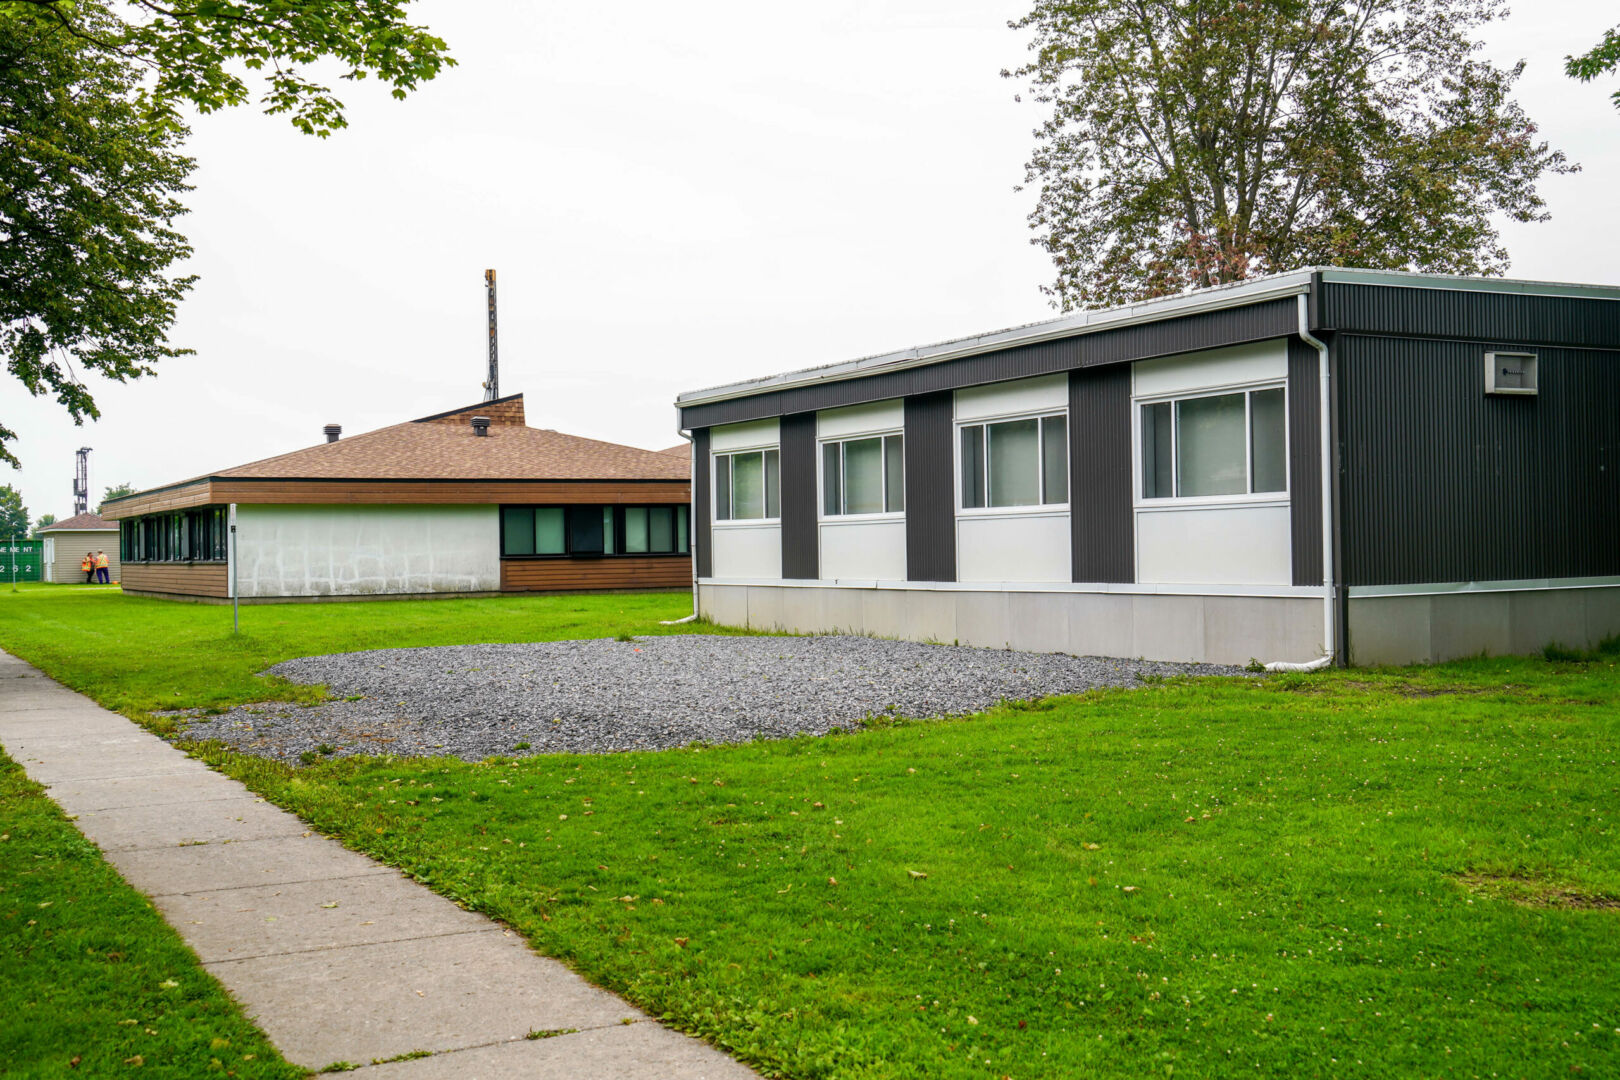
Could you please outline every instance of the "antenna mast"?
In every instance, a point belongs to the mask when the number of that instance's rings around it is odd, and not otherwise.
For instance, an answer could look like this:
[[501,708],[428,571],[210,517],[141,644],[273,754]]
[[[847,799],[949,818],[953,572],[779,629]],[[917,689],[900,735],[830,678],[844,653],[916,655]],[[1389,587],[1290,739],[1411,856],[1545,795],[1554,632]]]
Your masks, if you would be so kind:
[[496,270],[486,268],[485,277],[487,292],[488,322],[488,369],[487,380],[484,384],[486,401],[492,401],[499,397],[498,355],[497,342],[497,311]]
[[74,515],[86,514],[88,510],[89,487],[88,482],[88,456],[93,448],[83,447],[76,452],[76,472],[73,489],[74,499]]

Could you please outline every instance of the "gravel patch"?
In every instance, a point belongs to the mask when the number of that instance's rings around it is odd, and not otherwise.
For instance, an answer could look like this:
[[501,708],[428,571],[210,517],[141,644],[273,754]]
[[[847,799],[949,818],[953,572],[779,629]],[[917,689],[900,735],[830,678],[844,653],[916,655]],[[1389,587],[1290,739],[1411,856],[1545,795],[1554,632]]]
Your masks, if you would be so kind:
[[307,754],[453,755],[469,760],[511,754],[640,750],[853,730],[873,716],[935,717],[975,713],[1005,700],[1026,700],[1102,687],[1130,687],[1150,678],[1184,675],[1240,675],[1236,667],[1079,657],[882,640],[855,636],[735,637],[685,636],[397,649],[310,657],[281,662],[265,673],[329,687],[333,702],[304,707],[271,703],[239,707],[211,717],[189,717],[178,738],[220,740],[244,752],[292,762]]

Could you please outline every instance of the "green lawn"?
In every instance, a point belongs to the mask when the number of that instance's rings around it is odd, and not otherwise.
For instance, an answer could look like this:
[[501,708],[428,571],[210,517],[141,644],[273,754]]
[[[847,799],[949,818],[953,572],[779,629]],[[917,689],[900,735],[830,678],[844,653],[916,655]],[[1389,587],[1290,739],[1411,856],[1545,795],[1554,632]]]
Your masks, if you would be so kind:
[[306,1075],[283,1060],[143,897],[130,889],[15,763],[0,753],[0,981],[0,1072],[8,1078],[140,1076],[189,1080],[194,1077],[291,1078]]
[[261,700],[317,701],[324,697],[323,690],[259,677],[257,673],[282,660],[300,656],[401,646],[530,641],[690,632],[690,625],[667,627],[658,623],[691,613],[689,593],[667,593],[306,604],[251,605],[240,608],[241,632],[232,634],[232,608],[124,596],[118,591],[23,585],[15,595],[0,585],[0,646],[26,658],[60,681],[113,709],[150,722],[149,711],[185,707],[216,707]]
[[[854,735],[644,754],[489,761],[345,759],[298,770],[208,747],[208,760],[350,845],[401,867],[445,894],[506,921],[590,978],[776,1075],[793,1077],[1534,1076],[1620,1074],[1620,791],[1620,656],[1574,662],[1479,660],[1436,668],[1165,684],[997,710],[966,720],[893,724]],[[253,627],[254,651],[217,659],[219,610],[145,607],[128,621],[152,655],[135,674],[117,670],[131,638],[66,656],[47,647],[60,634],[89,630],[102,597],[50,601],[50,613],[0,602],[0,644],[123,703],[215,704],[270,693],[245,674],[256,662],[331,649],[564,635],[567,614],[584,637],[643,626],[568,605],[684,603],[684,598],[554,598],[470,605],[483,616],[446,637],[430,615],[448,604],[367,604],[340,609],[365,625],[323,629],[328,607],[252,611],[292,623]]]

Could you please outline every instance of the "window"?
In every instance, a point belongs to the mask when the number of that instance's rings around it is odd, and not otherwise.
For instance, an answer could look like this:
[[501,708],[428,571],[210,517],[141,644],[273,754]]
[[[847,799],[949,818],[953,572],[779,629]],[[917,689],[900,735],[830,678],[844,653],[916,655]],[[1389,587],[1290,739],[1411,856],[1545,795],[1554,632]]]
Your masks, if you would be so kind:
[[904,508],[904,456],[902,435],[895,434],[823,443],[822,451],[823,514],[828,516],[903,512]]
[[685,554],[689,552],[688,507],[684,504],[673,506],[615,506],[579,505],[560,507],[501,507],[501,551],[505,557],[547,556],[603,556],[661,554]]
[[774,519],[780,517],[779,468],[779,453],[776,448],[715,455],[715,517],[717,521],[736,520]]
[[1287,491],[1285,389],[1276,387],[1142,404],[1141,408],[1142,498],[1149,499],[1257,494]]
[[174,562],[225,561],[228,556],[228,513],[225,507],[209,507],[196,510],[145,516],[124,521],[120,529],[120,556],[125,562]]
[[964,508],[1007,507],[1064,504],[1068,502],[1068,442],[1065,415],[1052,415],[962,426],[961,431],[962,504]]

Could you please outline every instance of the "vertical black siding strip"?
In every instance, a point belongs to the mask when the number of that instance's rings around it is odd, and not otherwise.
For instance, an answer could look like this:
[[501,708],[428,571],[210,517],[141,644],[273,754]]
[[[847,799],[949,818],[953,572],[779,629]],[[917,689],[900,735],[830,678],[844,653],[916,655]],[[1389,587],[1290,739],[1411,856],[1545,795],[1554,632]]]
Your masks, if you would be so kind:
[[1129,583],[1134,581],[1134,527],[1131,425],[1131,370],[1122,364],[1069,373],[1070,490],[1073,581]]
[[1288,375],[1289,473],[1291,521],[1292,581],[1295,586],[1320,586],[1323,582],[1322,554],[1319,355],[1316,349],[1297,337],[1290,337],[1288,345]]
[[817,420],[815,412],[784,415],[780,421],[780,493],[782,576],[788,579],[816,579],[819,575],[818,517],[817,512]]
[[1344,403],[1344,516],[1342,524],[1346,584],[1376,585],[1620,575],[1620,407],[1620,356],[1591,350],[1537,348],[1539,395],[1521,397],[1484,394],[1483,353],[1509,347],[1499,342],[1415,340],[1340,334],[1334,342]]
[[700,428],[692,431],[693,451],[692,490],[693,505],[691,529],[691,540],[695,555],[696,575],[701,578],[713,577],[713,569],[711,543],[712,523],[710,472],[710,429]]
[[956,575],[955,497],[953,439],[954,395],[948,390],[904,399],[907,577],[914,581],[955,581]]

